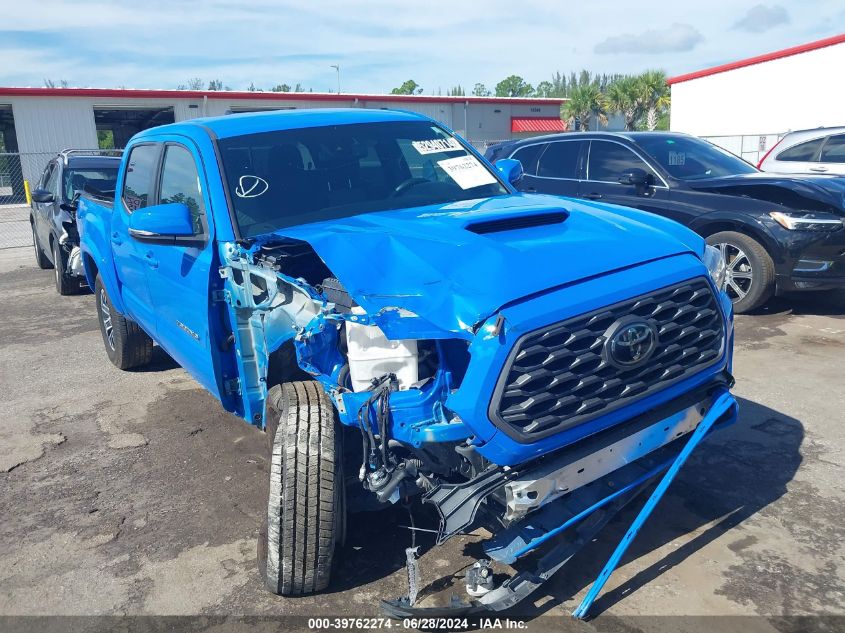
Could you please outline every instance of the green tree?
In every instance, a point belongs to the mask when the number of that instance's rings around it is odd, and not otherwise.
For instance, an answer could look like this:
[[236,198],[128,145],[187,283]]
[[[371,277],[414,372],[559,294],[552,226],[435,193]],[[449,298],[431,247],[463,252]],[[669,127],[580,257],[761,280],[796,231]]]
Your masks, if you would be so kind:
[[553,75],[552,80],[553,89],[549,96],[560,97],[566,97],[568,93],[567,86],[567,80],[565,75],[563,75],[558,71]]
[[414,80],[410,79],[403,83],[400,87],[392,89],[390,94],[406,95],[419,94],[423,92],[423,90]]
[[534,91],[532,86],[521,77],[516,75],[512,75],[497,83],[494,94],[498,97],[524,97],[531,96]]
[[473,96],[477,96],[484,97],[491,96],[491,93],[486,87],[483,83],[476,83],[473,89],[472,94]]
[[541,81],[537,86],[534,92],[534,96],[541,97],[551,97],[555,96],[555,88],[553,83],[549,81]]
[[570,129],[590,130],[593,116],[595,116],[599,124],[607,124],[605,96],[593,82],[576,86],[570,90],[570,97],[563,107],[563,111],[570,124]]
[[97,130],[98,145],[99,149],[114,149],[114,135],[112,130]]
[[644,124],[647,130],[656,130],[661,113],[667,111],[670,106],[670,91],[666,81],[665,72],[658,70],[650,70],[643,73],[636,78],[636,92],[640,106],[644,114]]
[[636,78],[629,76],[623,76],[610,83],[607,89],[606,96],[608,110],[612,112],[622,114],[626,130],[632,130],[636,129],[636,123],[641,111],[637,89],[638,88]]
[[450,96],[465,96],[465,92],[462,86],[458,85],[449,89],[447,93]]
[[63,79],[57,82],[48,78],[44,78],[44,84],[46,88],[58,88],[56,87],[64,88],[68,88],[68,81]]
[[219,91],[224,89],[223,84],[221,80],[217,79],[218,80],[210,80],[208,84],[207,90],[212,91]]
[[269,90],[272,92],[290,92],[291,88],[289,84],[281,83],[283,84],[278,84],[274,86]]

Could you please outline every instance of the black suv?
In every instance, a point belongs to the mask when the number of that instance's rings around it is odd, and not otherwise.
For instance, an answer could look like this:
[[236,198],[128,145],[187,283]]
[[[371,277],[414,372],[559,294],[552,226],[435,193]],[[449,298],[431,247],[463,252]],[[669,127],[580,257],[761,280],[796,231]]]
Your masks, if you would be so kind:
[[525,192],[539,192],[595,200],[641,209],[674,219],[698,232],[721,250],[727,263],[727,290],[738,313],[748,312],[765,303],[772,294],[796,290],[814,290],[845,286],[845,178],[822,176],[787,176],[760,172],[747,162],[706,141],[683,134],[656,132],[583,132],[537,137],[490,146],[485,155],[492,162],[507,158],[521,161],[525,174],[517,186]]
[[48,163],[32,195],[30,219],[36,262],[41,269],[55,268],[56,290],[62,295],[72,294],[85,285],[73,200],[76,192],[85,190],[103,195],[113,196],[120,160],[120,152],[89,150],[64,150]]

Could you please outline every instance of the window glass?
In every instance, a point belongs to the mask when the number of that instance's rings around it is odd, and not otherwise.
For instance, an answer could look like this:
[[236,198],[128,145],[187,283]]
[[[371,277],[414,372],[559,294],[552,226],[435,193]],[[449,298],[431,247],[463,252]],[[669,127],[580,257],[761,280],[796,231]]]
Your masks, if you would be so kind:
[[84,191],[87,186],[105,196],[112,197],[116,185],[117,171],[117,167],[112,168],[92,168],[88,169],[80,168],[76,168],[66,169],[63,174],[63,183],[62,188],[65,199],[71,200],[76,191]]
[[524,173],[532,176],[537,174],[538,158],[547,144],[538,143],[538,144],[531,145],[518,149],[510,158],[518,160],[522,163]]
[[725,150],[704,140],[680,134],[647,133],[636,135],[636,145],[672,176],[682,180],[694,181],[739,174],[754,173],[758,171],[754,166]]
[[54,168],[54,163],[50,162],[46,167],[38,184],[38,188],[46,189],[50,176]]
[[835,136],[831,136],[823,147],[821,155],[821,162],[841,163],[845,163],[845,135],[839,135]]
[[777,156],[777,161],[812,161],[816,154],[824,139],[820,138],[798,144],[779,153]]
[[205,211],[196,163],[190,151],[180,145],[167,145],[162,170],[160,188],[160,203],[183,203],[189,208],[194,228],[194,232],[198,234],[203,232],[202,217]]
[[576,179],[578,175],[578,157],[583,143],[574,141],[561,141],[549,143],[539,159],[537,175],[544,177],[572,179]]
[[333,220],[373,212],[445,204],[507,194],[507,190],[485,163],[477,159],[460,140],[433,123],[425,121],[385,121],[282,130],[243,135],[220,139],[222,165],[241,235],[248,237],[287,227],[313,222]]
[[44,188],[51,193],[56,197],[58,196],[58,187],[57,187],[59,168],[54,164],[48,176],[44,185]]
[[658,177],[650,167],[632,151],[625,147],[616,143],[601,141],[592,141],[589,154],[588,165],[588,180],[618,183],[620,176],[632,169],[640,169],[653,176],[656,182],[660,182]]
[[159,152],[159,146],[150,144],[137,146],[132,149],[128,161],[123,192],[123,200],[129,212],[150,206],[150,195],[153,184],[153,175],[156,169]]

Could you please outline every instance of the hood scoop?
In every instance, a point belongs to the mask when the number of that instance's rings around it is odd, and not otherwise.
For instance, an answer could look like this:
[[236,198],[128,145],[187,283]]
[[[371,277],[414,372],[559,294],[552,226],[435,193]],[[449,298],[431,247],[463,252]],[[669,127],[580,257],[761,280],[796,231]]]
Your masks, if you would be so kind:
[[563,223],[570,216],[566,210],[543,213],[525,213],[508,217],[474,222],[466,225],[464,229],[479,235],[497,233]]

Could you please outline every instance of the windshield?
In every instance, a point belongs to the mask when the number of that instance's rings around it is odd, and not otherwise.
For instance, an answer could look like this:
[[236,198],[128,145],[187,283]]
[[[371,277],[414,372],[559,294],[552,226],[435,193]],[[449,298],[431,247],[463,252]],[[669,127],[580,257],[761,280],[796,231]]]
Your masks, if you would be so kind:
[[286,227],[378,211],[438,204],[508,194],[507,190],[488,167],[472,155],[457,139],[435,124],[425,121],[396,121],[283,130],[226,138],[219,141],[224,173],[241,236],[250,237]]
[[87,183],[89,188],[102,193],[113,193],[116,183],[118,168],[105,167],[103,168],[70,168],[65,170],[63,176],[63,189],[64,197],[67,201],[73,198],[74,192],[79,191],[84,191]]
[[677,179],[690,181],[734,175],[752,173],[757,171],[753,166],[736,156],[708,142],[696,138],[684,137],[671,137],[659,134],[638,136],[635,141],[658,162],[668,174]]

